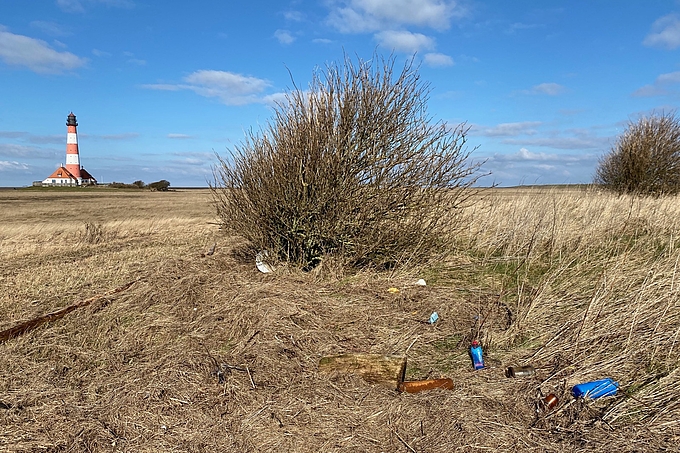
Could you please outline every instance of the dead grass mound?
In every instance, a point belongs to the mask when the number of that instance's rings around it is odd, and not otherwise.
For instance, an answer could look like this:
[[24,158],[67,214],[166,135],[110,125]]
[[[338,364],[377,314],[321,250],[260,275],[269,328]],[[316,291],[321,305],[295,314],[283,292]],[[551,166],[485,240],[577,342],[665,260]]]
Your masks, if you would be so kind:
[[[552,250],[562,250],[549,259],[550,243],[542,242],[528,254],[514,242],[501,243],[511,231],[496,221],[497,229],[487,228],[468,243],[471,248],[452,254],[450,260],[404,274],[364,273],[348,276],[322,265],[316,275],[280,267],[274,274],[260,274],[238,240],[220,238],[214,255],[199,253],[213,240],[209,229],[185,235],[151,234],[129,246],[129,262],[139,259],[139,248],[146,250],[143,265],[121,266],[106,288],[103,281],[84,290],[88,296],[107,291],[131,276],[138,281],[126,291],[97,300],[59,320],[0,345],[0,448],[9,451],[206,451],[370,451],[441,452],[509,449],[523,451],[656,451],[677,449],[680,414],[677,337],[680,327],[676,273],[679,249],[651,249],[647,233],[619,250],[606,244],[599,251],[592,240],[598,226],[591,221],[590,240],[577,241],[569,229],[553,236]],[[353,374],[320,374],[317,365],[323,356],[351,352],[408,355],[407,379],[453,377],[455,389],[406,394],[369,384]],[[623,388],[617,396],[598,400],[574,401],[568,393],[575,383],[604,377],[613,377]],[[467,352],[468,344],[478,336],[485,346],[487,369],[473,372]],[[534,364],[537,374],[527,379],[507,379],[503,372],[505,365]],[[556,393],[561,403],[551,412],[541,411],[539,402],[547,393]],[[516,221],[509,212],[521,212],[522,198],[513,198],[504,218],[510,224]],[[10,284],[26,277],[24,272],[3,270],[3,279]],[[547,206],[571,205],[570,198],[544,196]],[[581,261],[573,261],[579,244],[593,245]],[[100,247],[102,256],[112,252],[106,243],[81,243],[81,247]],[[57,308],[77,301],[65,296],[52,305]],[[434,310],[441,318],[434,326],[425,322]],[[430,283],[424,288],[413,283],[423,275]],[[2,319],[1,330],[22,318]],[[536,217],[525,219],[538,221],[541,211],[535,198]],[[599,200],[593,193],[580,201]]]

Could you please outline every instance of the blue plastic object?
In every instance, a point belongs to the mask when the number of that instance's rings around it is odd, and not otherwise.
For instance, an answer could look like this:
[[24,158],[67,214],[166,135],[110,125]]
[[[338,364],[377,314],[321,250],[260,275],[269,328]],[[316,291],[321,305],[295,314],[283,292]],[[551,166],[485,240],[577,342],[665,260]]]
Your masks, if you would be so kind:
[[478,341],[474,340],[470,348],[470,353],[473,363],[474,369],[477,370],[484,368],[483,353],[482,348]]
[[436,323],[439,318],[439,316],[437,312],[433,312],[430,317],[429,319],[429,323],[432,324]]
[[572,388],[572,395],[577,398],[579,397],[595,399],[597,398],[615,395],[618,389],[618,383],[609,378],[599,380],[580,384],[578,384]]

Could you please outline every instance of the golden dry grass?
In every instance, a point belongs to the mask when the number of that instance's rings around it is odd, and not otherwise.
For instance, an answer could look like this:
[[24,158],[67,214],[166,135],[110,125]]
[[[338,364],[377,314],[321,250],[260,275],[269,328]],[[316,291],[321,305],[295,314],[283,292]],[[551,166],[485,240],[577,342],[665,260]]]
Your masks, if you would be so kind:
[[[349,276],[328,262],[308,274],[281,266],[274,274],[259,274],[247,249],[238,238],[223,237],[215,224],[207,190],[160,193],[125,191],[0,191],[0,209],[5,213],[0,230],[0,330],[134,281],[128,290],[99,300],[22,336],[0,344],[0,451],[207,451],[415,451],[440,452],[494,450],[547,451],[652,451],[676,449],[680,439],[679,366],[680,303],[676,274],[680,253],[678,198],[633,199],[584,190],[489,190],[468,210],[458,249],[424,267],[387,274],[363,272]],[[408,379],[453,377],[455,388],[408,395],[372,386],[355,375],[320,375],[317,364],[323,355],[353,352],[408,355]],[[594,401],[574,401],[568,393],[574,383],[611,376],[622,385],[618,396]],[[487,369],[473,372],[465,349],[476,335],[485,345]],[[505,379],[503,367],[527,363],[537,367],[536,375],[527,379]],[[553,413],[537,411],[538,403],[546,393],[556,393],[561,402]],[[435,325],[423,323],[435,309],[442,319]],[[422,276],[429,282],[425,288],[413,284]],[[214,255],[203,255],[216,242]]]

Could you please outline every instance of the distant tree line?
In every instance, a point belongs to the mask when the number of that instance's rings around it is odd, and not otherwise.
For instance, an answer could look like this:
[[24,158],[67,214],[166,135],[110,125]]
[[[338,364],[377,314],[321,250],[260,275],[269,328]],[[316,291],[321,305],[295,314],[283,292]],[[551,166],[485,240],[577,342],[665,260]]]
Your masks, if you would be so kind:
[[148,185],[141,180],[137,180],[130,184],[118,182],[111,182],[108,186],[112,188],[125,189],[148,189],[154,191],[168,191],[170,186],[170,182],[166,180],[162,180],[148,184]]

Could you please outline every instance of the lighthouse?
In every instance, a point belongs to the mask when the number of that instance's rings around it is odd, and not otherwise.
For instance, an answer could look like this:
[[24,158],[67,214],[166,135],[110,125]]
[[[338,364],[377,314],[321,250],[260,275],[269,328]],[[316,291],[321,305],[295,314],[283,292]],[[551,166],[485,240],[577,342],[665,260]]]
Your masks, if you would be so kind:
[[80,161],[77,133],[77,127],[78,125],[75,114],[72,112],[67,116],[66,163],[65,167],[63,164],[52,173],[49,177],[42,181],[42,186],[71,186],[94,185],[98,182],[81,166]]
[[76,117],[72,112],[68,115],[66,124],[67,128],[66,163],[66,168],[70,174],[80,181],[82,180],[80,165],[79,153],[77,135],[77,124]]

